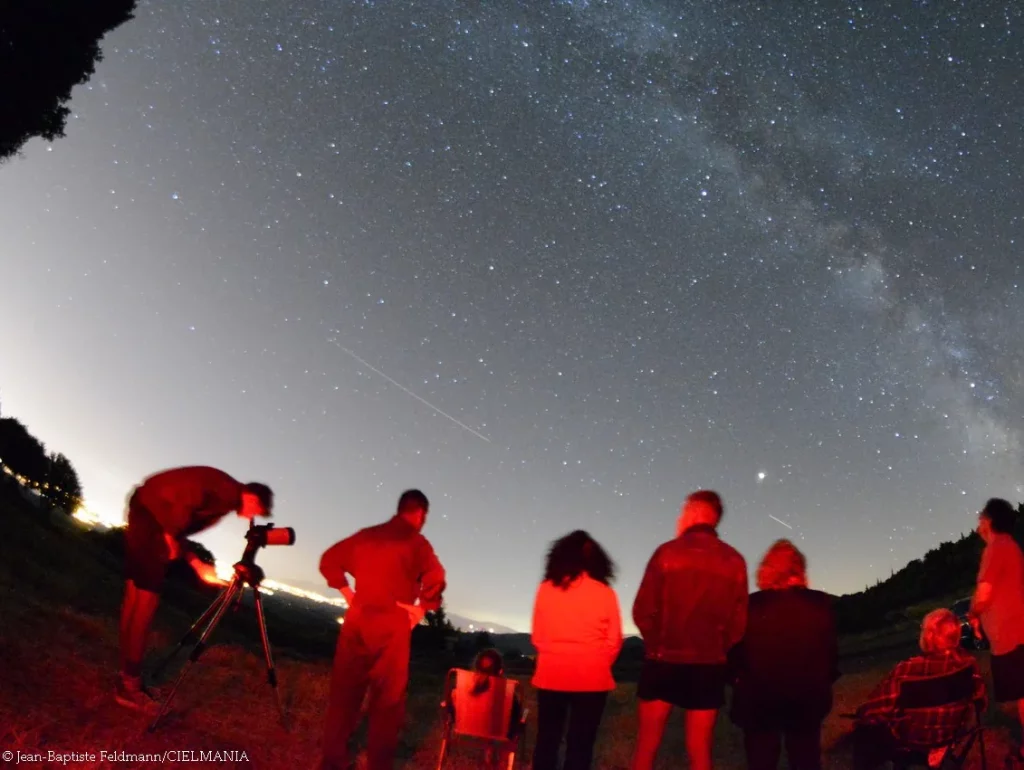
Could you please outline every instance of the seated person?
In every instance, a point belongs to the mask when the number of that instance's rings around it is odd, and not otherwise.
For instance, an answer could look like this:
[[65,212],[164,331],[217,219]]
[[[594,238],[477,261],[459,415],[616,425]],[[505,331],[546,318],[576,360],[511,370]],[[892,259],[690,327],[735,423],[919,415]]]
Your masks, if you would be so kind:
[[[491,684],[490,677],[504,677],[504,662],[501,653],[496,649],[491,648],[480,651],[473,662],[473,670],[476,674],[471,695],[478,695],[487,691]],[[522,710],[522,704],[518,695],[514,698],[507,738],[511,740],[516,737],[521,728]],[[448,690],[445,695],[445,707],[450,717],[454,722],[455,716],[454,691],[455,683],[453,679],[448,686]]]
[[[872,770],[889,759],[900,744],[894,737],[891,729],[900,685],[905,680],[944,676],[969,667],[974,672],[975,698],[985,699],[985,685],[976,660],[959,647],[962,627],[949,609],[938,609],[928,614],[923,620],[919,643],[923,654],[901,662],[873,691],[857,711],[857,722],[854,733],[854,766],[856,770]],[[909,744],[926,746],[937,741],[964,718],[962,706],[951,705],[922,711],[919,718],[903,730],[902,740]],[[928,752],[928,766],[939,767],[945,753],[941,749]]]

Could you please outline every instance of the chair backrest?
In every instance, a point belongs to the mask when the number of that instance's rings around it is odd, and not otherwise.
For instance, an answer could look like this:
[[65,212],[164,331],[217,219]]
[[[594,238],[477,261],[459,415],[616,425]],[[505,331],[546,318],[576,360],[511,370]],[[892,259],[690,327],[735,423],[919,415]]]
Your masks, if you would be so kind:
[[462,669],[454,669],[449,675],[454,674],[455,678],[450,696],[455,710],[453,733],[485,739],[505,740],[508,736],[515,697],[520,686],[518,681],[502,677],[492,676]]
[[932,748],[950,744],[963,734],[973,712],[975,687],[973,668],[969,666],[945,675],[904,680],[900,685],[896,703],[896,710],[899,715],[891,727],[894,737],[901,743],[909,747]]
[[907,711],[936,708],[958,704],[970,705],[974,695],[974,678],[972,668],[968,666],[952,673],[939,676],[905,680],[900,683],[896,706],[900,710]]

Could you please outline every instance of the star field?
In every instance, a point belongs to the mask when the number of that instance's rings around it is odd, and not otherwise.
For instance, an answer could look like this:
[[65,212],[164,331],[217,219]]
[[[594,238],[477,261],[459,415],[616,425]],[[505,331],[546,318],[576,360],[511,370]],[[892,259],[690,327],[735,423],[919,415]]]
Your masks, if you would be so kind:
[[[34,143],[0,170],[5,346],[2,405],[76,463],[90,503],[119,509],[132,484],[162,466],[203,462],[275,486],[280,524],[297,527],[297,545],[265,556],[268,576],[323,588],[315,563],[330,542],[389,514],[402,488],[419,485],[433,502],[426,532],[449,570],[448,606],[462,614],[525,629],[548,543],[578,526],[588,529],[616,558],[625,616],[651,550],[672,535],[680,501],[699,486],[720,490],[727,508],[721,532],[754,567],[774,538],[790,537],[807,553],[812,584],[835,593],[855,591],[970,528],[985,497],[1024,499],[1024,225],[1020,206],[1024,160],[1024,11],[1010,3],[809,3],[794,11],[740,2],[372,2],[142,2],[134,20],[107,37],[95,77],[76,91],[66,140]],[[225,560],[240,554],[242,525],[234,521],[199,537]]]

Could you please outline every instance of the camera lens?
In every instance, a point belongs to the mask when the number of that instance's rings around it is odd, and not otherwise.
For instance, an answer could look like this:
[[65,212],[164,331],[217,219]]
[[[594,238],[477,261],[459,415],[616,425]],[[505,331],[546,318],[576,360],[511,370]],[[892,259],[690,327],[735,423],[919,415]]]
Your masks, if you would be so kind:
[[266,545],[283,545],[290,546],[294,544],[295,540],[295,534],[294,529],[290,527],[278,528],[275,527],[266,531],[265,540]]

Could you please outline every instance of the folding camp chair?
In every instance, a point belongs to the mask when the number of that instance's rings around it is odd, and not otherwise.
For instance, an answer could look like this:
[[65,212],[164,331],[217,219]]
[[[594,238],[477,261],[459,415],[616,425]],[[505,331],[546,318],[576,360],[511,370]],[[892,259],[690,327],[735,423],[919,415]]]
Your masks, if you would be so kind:
[[[984,742],[983,711],[983,700],[974,698],[975,687],[972,667],[967,667],[953,673],[941,676],[901,681],[897,699],[895,717],[891,724],[892,734],[898,745],[893,761],[895,769],[900,770],[916,765],[927,764],[927,755],[931,750],[946,749],[941,767],[962,768],[976,740],[979,746],[982,770],[987,770]],[[926,743],[914,738],[914,731],[923,723],[934,729],[935,739]]]
[[508,752],[506,767],[510,770],[514,767],[519,747],[525,728],[528,711],[524,708],[516,726],[512,724],[515,699],[522,692],[519,681],[502,677],[490,676],[462,669],[451,669],[445,679],[445,695],[441,705],[444,712],[444,728],[437,770],[442,770],[452,743],[458,738],[467,738],[481,741]]

